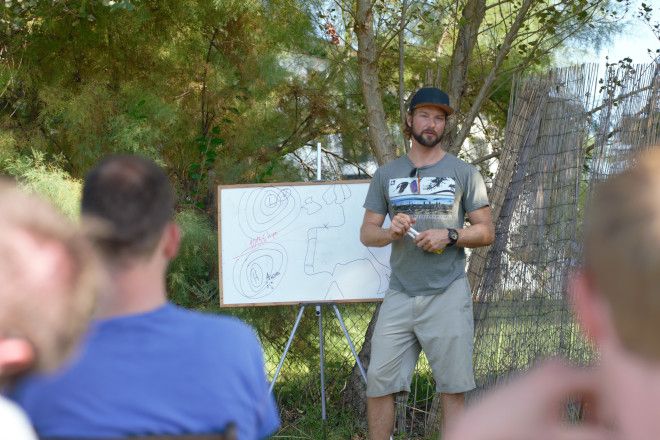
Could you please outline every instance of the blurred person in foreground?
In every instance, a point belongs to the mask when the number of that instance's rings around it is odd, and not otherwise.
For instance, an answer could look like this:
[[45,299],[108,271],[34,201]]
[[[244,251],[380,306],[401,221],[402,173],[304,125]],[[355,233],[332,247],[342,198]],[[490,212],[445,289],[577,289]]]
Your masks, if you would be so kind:
[[[0,179],[0,386],[8,388],[19,376],[30,372],[54,370],[73,352],[76,343],[88,324],[93,308],[96,291],[102,284],[103,277],[91,247],[73,224],[46,202],[35,196],[24,193],[8,181]],[[0,396],[0,438],[11,440],[32,440],[36,437],[26,417],[20,409],[4,398]]]
[[[591,368],[573,367],[559,361],[551,361],[487,396],[470,409],[448,435],[449,440],[506,439],[510,440],[545,439],[660,439],[660,420],[656,403],[660,398],[660,275],[660,148],[654,148],[635,157],[630,168],[602,183],[597,187],[587,213],[583,267],[573,274],[569,288],[577,318],[585,335],[592,341],[599,354],[597,365]],[[569,400],[587,402],[585,421],[569,423],[564,410]]]
[[169,262],[176,256],[180,241],[180,229],[173,220],[175,204],[174,194],[165,172],[151,160],[142,157],[125,155],[106,158],[86,175],[82,200],[82,215],[104,222],[110,231],[94,240],[110,272],[111,289],[99,302],[99,319],[93,325],[78,362],[54,376],[29,380],[19,385],[14,397],[29,415],[39,435],[43,437],[120,438],[132,435],[179,435],[220,433],[233,422],[240,440],[264,438],[274,433],[279,427],[279,416],[265,376],[262,350],[253,329],[235,318],[202,314],[175,306],[167,300],[166,273]]

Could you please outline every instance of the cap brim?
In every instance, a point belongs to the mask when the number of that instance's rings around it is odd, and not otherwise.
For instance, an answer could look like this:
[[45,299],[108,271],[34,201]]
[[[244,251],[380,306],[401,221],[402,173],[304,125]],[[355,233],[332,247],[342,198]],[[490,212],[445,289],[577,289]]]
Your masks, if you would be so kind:
[[448,116],[454,113],[454,109],[449,106],[444,104],[432,103],[417,103],[413,109],[413,110],[423,106],[434,106],[439,108],[443,110],[446,114]]

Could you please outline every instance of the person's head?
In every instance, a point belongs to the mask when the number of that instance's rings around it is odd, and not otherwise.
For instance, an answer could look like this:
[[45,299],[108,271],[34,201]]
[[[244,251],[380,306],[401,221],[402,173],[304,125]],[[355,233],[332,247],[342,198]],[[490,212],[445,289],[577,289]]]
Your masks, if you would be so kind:
[[72,352],[79,337],[85,329],[92,313],[95,298],[105,279],[90,245],[78,228],[46,202],[35,196],[24,193],[12,183],[2,180],[0,184],[0,280],[0,382],[4,382],[26,370],[47,371],[57,367]]
[[425,147],[432,148],[436,146],[442,139],[447,117],[453,113],[454,111],[449,104],[449,98],[447,94],[439,89],[434,87],[422,87],[411,98],[404,128],[403,127],[404,135],[408,138],[412,137],[416,142]]
[[660,148],[655,148],[636,156],[627,170],[606,180],[596,188],[587,213],[584,250],[584,267],[573,280],[572,288],[577,314],[582,326],[600,349],[605,345],[620,347],[625,351],[654,362],[660,361],[660,344],[657,336],[660,332]]
[[150,258],[161,243],[164,234],[175,236],[176,244],[168,254],[170,258],[174,256],[178,243],[178,231],[173,223],[175,200],[173,191],[166,174],[158,165],[151,160],[140,156],[128,155],[109,156],[103,160],[86,175],[83,188],[82,201],[82,212],[84,216],[102,221],[107,230],[93,239],[107,262],[119,266],[132,261]]

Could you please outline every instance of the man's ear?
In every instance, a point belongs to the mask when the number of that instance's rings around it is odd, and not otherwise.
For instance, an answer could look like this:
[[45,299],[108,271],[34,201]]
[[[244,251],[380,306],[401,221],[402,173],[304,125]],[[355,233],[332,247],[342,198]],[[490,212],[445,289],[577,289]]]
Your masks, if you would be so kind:
[[169,222],[165,229],[164,238],[165,241],[164,246],[164,252],[166,257],[171,260],[175,258],[178,253],[180,247],[181,237],[181,231],[178,225],[173,222]]
[[33,347],[27,340],[20,338],[0,338],[0,376],[10,376],[21,372],[30,368],[34,363],[36,355]]
[[173,222],[171,222],[166,225],[163,238],[164,241],[163,246],[163,250],[164,254],[167,259],[171,260],[175,258],[179,250],[181,239],[181,231],[178,225]]
[[413,117],[411,113],[409,112],[407,112],[406,115],[406,121],[408,126],[411,127],[412,127],[412,123]]
[[590,275],[583,270],[578,270],[571,275],[569,282],[569,294],[572,301],[577,320],[580,325],[583,332],[596,346],[600,346],[606,338],[610,337],[612,326],[610,320],[610,314],[608,304],[597,290],[594,281]]

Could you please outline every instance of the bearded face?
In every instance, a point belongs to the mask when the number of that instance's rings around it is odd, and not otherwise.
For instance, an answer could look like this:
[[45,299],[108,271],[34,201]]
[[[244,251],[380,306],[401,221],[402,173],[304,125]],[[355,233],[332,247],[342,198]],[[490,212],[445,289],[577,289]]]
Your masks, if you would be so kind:
[[417,143],[428,148],[433,148],[441,141],[446,122],[446,115],[444,111],[439,108],[432,106],[423,106],[415,109],[412,116],[408,115],[408,122],[411,127],[411,134]]

